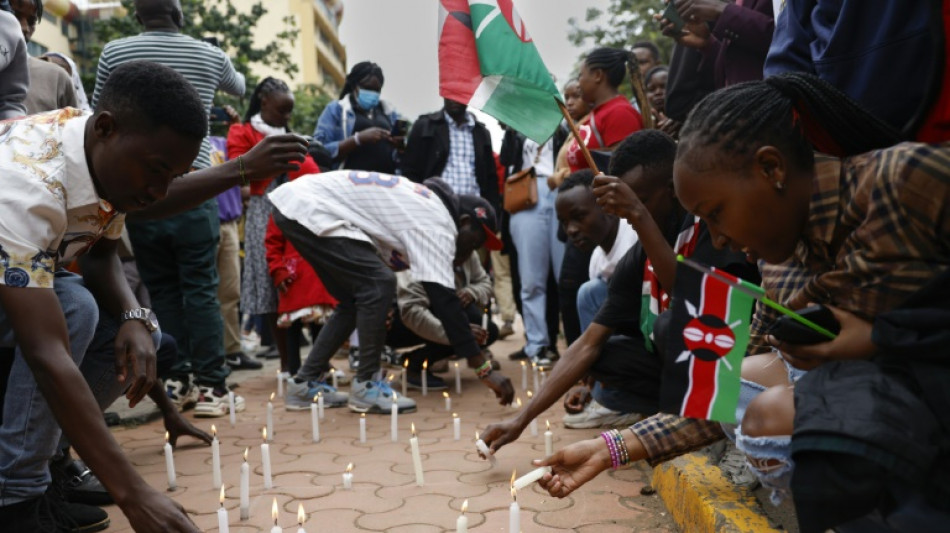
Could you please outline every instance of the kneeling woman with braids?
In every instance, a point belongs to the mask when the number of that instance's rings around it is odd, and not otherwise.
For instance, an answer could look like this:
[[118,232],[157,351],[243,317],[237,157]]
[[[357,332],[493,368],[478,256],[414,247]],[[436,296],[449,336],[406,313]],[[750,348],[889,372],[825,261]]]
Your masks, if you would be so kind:
[[[836,340],[812,345],[792,345],[765,334],[776,315],[760,306],[753,320],[750,354],[743,363],[736,443],[776,501],[792,491],[802,532],[819,531],[858,520],[877,510],[880,519],[897,529],[937,530],[933,520],[945,517],[950,504],[948,470],[948,397],[933,389],[934,374],[950,381],[950,362],[936,353],[920,353],[918,357],[898,357],[872,333],[872,320],[897,308],[950,266],[950,147],[901,142],[898,133],[829,85],[809,75],[787,74],[718,90],[698,104],[683,126],[674,172],[676,192],[683,206],[704,219],[717,246],[741,250],[759,262],[766,295],[796,310],[814,302],[831,307],[842,329]],[[723,435],[707,422],[660,414],[621,433],[630,461],[645,459],[655,464],[708,444]],[[565,496],[612,464],[606,440],[596,439],[576,444],[537,464],[553,465],[553,473],[541,482],[553,496]],[[756,339],[766,342],[756,351]]]

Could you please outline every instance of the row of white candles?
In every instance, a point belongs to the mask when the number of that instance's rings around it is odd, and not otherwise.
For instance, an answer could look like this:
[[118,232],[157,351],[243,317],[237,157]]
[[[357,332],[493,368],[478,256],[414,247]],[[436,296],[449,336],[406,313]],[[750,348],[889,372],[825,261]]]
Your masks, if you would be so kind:
[[[220,506],[217,512],[218,526],[219,533],[229,533],[229,523],[227,510],[224,506],[225,496],[225,486],[221,486],[220,491]],[[271,528],[271,533],[282,533],[283,529],[278,525],[279,517],[279,507],[275,496],[272,506],[272,517],[275,525]],[[307,517],[302,504],[299,502],[297,516],[298,526],[297,533],[306,533],[303,526],[306,521]],[[246,519],[243,506],[241,510],[242,516],[242,520]],[[242,503],[243,501],[243,493],[242,495]]]

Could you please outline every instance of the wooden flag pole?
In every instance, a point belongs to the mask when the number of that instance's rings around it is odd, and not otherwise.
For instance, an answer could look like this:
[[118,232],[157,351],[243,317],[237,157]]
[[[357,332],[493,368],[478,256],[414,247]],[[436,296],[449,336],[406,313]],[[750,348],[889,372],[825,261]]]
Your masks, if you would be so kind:
[[654,119],[649,101],[647,98],[642,76],[636,64],[627,60],[627,68],[634,94],[640,108],[644,129],[655,129]]
[[588,164],[589,168],[597,174],[601,173],[593,159],[587,146],[580,136],[579,131],[574,121],[570,115],[564,103],[559,98],[554,98],[557,103],[559,108],[569,127],[573,136],[581,150]]

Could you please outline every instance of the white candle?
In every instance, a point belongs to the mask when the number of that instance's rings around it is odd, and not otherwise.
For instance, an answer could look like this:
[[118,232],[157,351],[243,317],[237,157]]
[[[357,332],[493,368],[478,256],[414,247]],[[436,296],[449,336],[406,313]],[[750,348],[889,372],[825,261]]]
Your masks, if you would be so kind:
[[522,376],[521,387],[524,391],[528,388],[527,369],[527,365],[525,361],[521,361],[521,370]]
[[401,384],[402,394],[404,397],[407,396],[407,372],[409,361],[408,357],[404,359],[402,372],[401,379]]
[[216,436],[216,427],[212,424],[212,433],[213,437],[211,446],[212,448],[212,465],[213,487],[216,488],[222,488],[220,452],[220,443]]
[[362,413],[359,420],[359,436],[361,444],[366,442],[366,420],[365,413]]
[[461,432],[461,428],[460,419],[457,413],[453,413],[453,436],[456,441],[460,440]]
[[392,442],[398,442],[398,413],[397,396],[395,392],[393,394],[393,399],[391,407],[391,438]]
[[455,378],[455,384],[456,392],[459,396],[461,393],[461,380],[460,367],[458,361],[454,362]]
[[284,394],[283,372],[279,370],[277,372],[277,398],[283,398]]
[[322,392],[318,392],[317,396],[318,408],[318,415],[320,420],[323,420],[325,415],[324,410],[324,402]]
[[320,431],[319,422],[318,409],[317,402],[319,397],[315,396],[310,406],[310,410],[312,429],[312,442],[317,443],[320,441]]
[[269,400],[266,406],[266,420],[267,436],[266,438],[267,442],[273,442],[274,435],[273,420],[273,415],[274,409],[273,407],[274,393],[271,393]]
[[421,375],[422,391],[422,396],[427,396],[428,389],[427,384],[427,369],[428,363],[427,358],[423,363]]
[[554,448],[553,445],[553,434],[550,428],[550,422],[546,419],[546,430],[544,434],[545,450],[545,457],[550,457],[553,453]]
[[485,307],[482,317],[482,322],[481,326],[483,330],[487,330],[488,328],[489,313],[489,309]]
[[234,427],[236,424],[235,398],[233,390],[228,392],[229,408],[229,418],[231,426]]
[[218,526],[219,533],[229,533],[228,514],[224,506],[225,494],[225,487],[222,485],[220,489],[220,506],[218,510],[217,509]]
[[446,412],[451,412],[451,399],[448,392],[444,391],[443,394],[444,399],[445,403],[445,408]]
[[279,509],[275,496],[273,500],[272,509],[272,516],[274,525],[271,529],[271,533],[282,533],[282,528],[278,525]]
[[539,369],[540,379],[540,380],[538,389],[539,391],[541,386],[542,388],[546,380],[546,374],[544,370],[545,369]]
[[[530,434],[535,437],[538,436],[538,428],[536,419],[532,419],[529,424]],[[529,401],[530,402],[533,397],[533,392],[529,390],[530,391],[525,391]]]
[[514,486],[515,490],[522,490],[542,478],[547,473],[551,473],[551,467],[546,466],[535,469],[514,481]]
[[485,442],[479,437],[479,433],[476,431],[475,435],[476,439],[476,448],[480,455],[490,462],[493,467],[497,465],[497,461],[496,459]]
[[331,382],[332,386],[334,389],[338,388],[338,377],[336,373],[336,369],[334,367],[330,367]]
[[177,489],[176,476],[172,446],[169,441],[169,434],[166,430],[165,437],[164,453],[168,480],[168,490],[173,491]]
[[468,529],[468,520],[465,514],[468,504],[467,498],[463,503],[461,507],[461,511],[456,523],[456,533],[467,533]]
[[521,530],[520,525],[520,508],[517,502],[517,492],[514,483],[516,475],[514,470],[512,475],[511,490],[512,502],[509,508],[509,533],[520,533]]
[[344,489],[348,490],[352,489],[353,474],[352,473],[353,468],[353,464],[349,463],[344,472],[342,476],[343,484]]
[[273,486],[269,448],[267,441],[267,431],[266,427],[262,430],[263,440],[261,447],[261,456],[264,481],[264,489],[271,489]]
[[538,367],[536,363],[532,362],[533,385],[533,390],[539,390],[539,380]]
[[423,472],[419,448],[418,439],[415,433],[414,422],[411,426],[411,431],[412,435],[410,442],[412,456],[415,473],[416,482],[417,486],[424,486],[424,481]]
[[306,533],[303,527],[303,525],[306,520],[306,515],[302,503],[298,503],[298,528],[297,533]]
[[249,448],[246,448],[243,456],[244,460],[241,466],[240,485],[240,520],[247,520],[249,517],[249,466],[247,462]]

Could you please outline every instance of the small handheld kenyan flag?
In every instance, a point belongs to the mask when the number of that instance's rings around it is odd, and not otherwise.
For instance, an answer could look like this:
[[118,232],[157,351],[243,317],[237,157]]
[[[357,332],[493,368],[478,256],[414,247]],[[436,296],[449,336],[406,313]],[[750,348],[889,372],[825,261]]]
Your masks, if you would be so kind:
[[747,292],[739,290],[722,280],[720,276],[738,284],[744,283],[753,286],[720,270],[710,269],[717,275],[710,275],[686,265],[682,261],[677,264],[669,342],[661,387],[660,407],[662,411],[678,414],[685,417],[698,418],[734,423],[739,392],[741,365],[749,339],[749,329],[754,300]]

